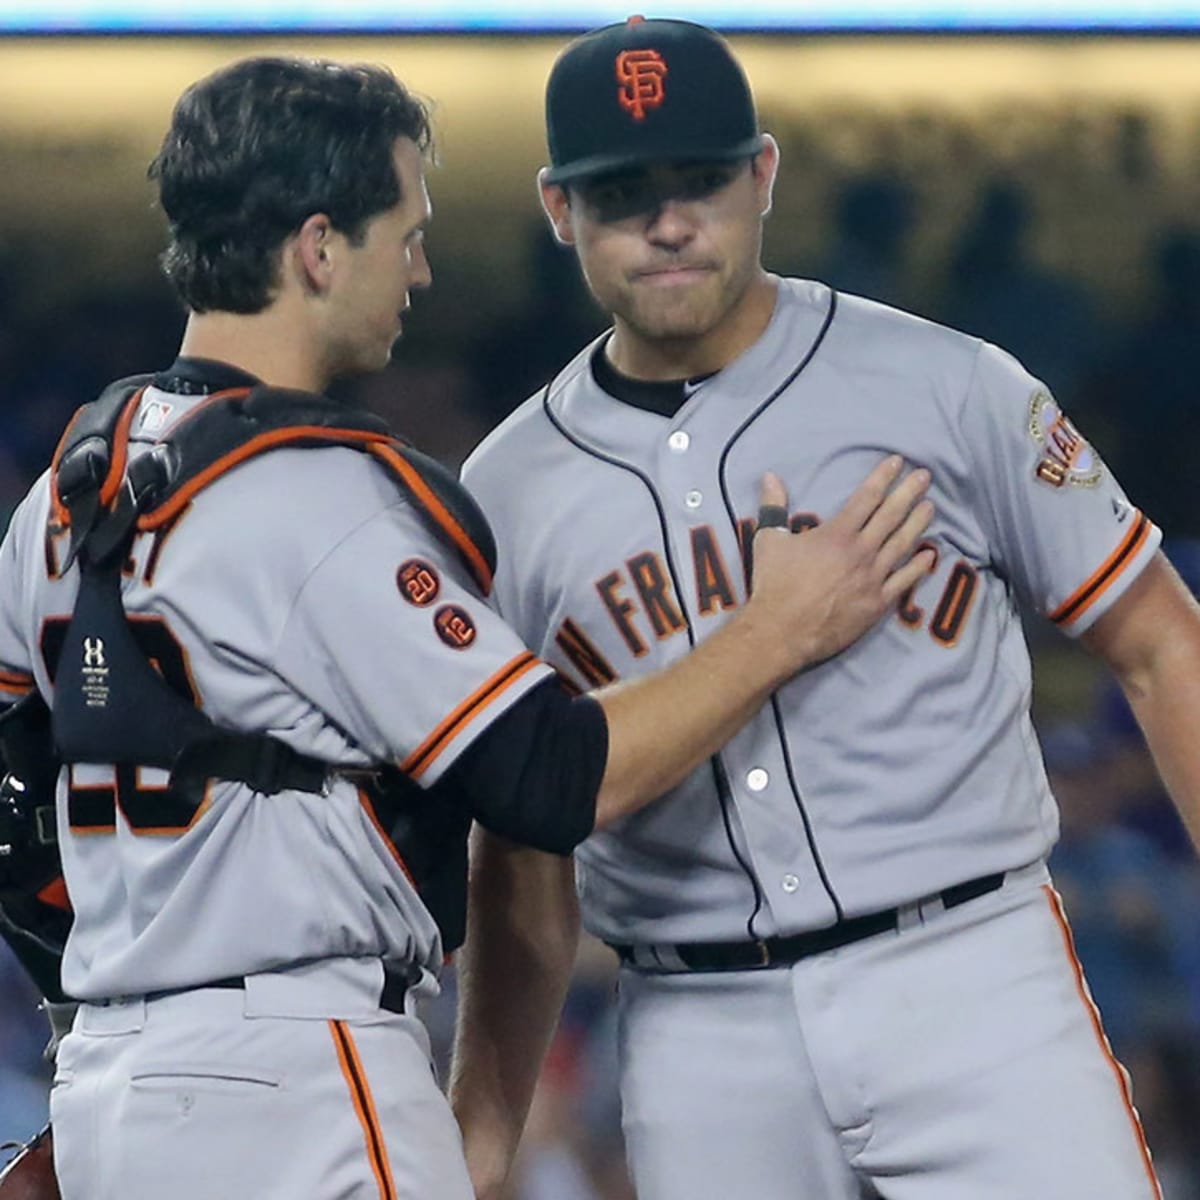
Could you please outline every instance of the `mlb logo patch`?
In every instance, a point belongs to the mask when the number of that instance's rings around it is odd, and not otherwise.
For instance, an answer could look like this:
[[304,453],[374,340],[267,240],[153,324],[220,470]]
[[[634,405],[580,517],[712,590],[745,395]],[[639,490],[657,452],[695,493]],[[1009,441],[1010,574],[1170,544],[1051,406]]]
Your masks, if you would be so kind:
[[150,399],[142,404],[139,419],[139,431],[149,433],[156,433],[164,429],[174,408],[173,404],[157,399]]

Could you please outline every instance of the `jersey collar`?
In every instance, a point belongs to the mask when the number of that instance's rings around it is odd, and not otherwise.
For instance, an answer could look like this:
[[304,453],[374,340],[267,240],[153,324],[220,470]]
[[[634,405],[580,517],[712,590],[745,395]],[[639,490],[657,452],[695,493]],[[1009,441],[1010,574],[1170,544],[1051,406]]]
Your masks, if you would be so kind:
[[689,379],[654,381],[636,379],[619,372],[608,359],[605,350],[608,341],[606,337],[599,342],[591,356],[590,363],[593,379],[600,388],[615,399],[634,407],[666,417],[673,417],[688,400],[697,386],[712,375],[705,375]]
[[219,361],[195,357],[179,356],[170,368],[155,375],[151,385],[157,390],[182,395],[203,395],[236,388],[253,388],[262,382],[257,377],[235,366]]

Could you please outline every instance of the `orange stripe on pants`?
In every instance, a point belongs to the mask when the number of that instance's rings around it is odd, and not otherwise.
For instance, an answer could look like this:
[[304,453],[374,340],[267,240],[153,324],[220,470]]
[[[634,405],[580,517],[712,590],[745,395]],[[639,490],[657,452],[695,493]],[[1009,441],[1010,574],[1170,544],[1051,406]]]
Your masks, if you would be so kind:
[[1116,1058],[1102,1024],[1101,1016],[1090,993],[1075,948],[1074,940],[1060,896],[1050,884],[1043,884],[1042,888],[1049,901],[1052,913],[1063,937],[1064,945],[1074,976],[1077,991],[1089,1015],[1098,1043],[1118,1082],[1123,1102],[1137,1142],[1143,1163],[1155,1200],[1163,1200],[1163,1194],[1155,1173],[1150,1152],[1140,1118],[1133,1103],[1130,1076]]
[[397,1194],[388,1158],[384,1139],[365,1072],[348,1028],[344,1022],[331,1019],[329,1023],[343,1074],[346,1079],[353,1103],[363,1128],[368,1158],[378,1186],[381,1200],[397,1200]]

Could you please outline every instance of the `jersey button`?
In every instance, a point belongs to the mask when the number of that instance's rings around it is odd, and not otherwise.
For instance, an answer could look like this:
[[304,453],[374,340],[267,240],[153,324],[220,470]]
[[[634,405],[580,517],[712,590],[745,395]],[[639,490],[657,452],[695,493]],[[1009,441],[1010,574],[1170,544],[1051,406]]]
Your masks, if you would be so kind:
[[800,881],[796,875],[790,873],[784,875],[781,882],[782,890],[786,893],[791,894],[796,892],[800,885]]
[[683,453],[689,448],[690,442],[690,437],[688,433],[682,430],[678,430],[671,433],[668,439],[668,445],[671,450],[677,453]]
[[754,768],[747,773],[746,779],[746,783],[750,790],[757,792],[761,792],[768,786],[769,780],[769,774],[764,768]]
[[699,507],[703,501],[703,494],[698,490],[691,490],[685,494],[685,503],[688,508],[694,509]]

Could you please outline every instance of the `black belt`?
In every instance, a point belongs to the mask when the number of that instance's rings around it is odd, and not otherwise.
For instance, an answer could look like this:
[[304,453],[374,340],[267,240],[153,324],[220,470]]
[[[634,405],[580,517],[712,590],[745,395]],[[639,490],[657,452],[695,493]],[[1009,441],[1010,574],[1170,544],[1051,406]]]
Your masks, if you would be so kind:
[[[891,909],[842,920],[827,928],[752,941],[687,943],[655,948],[610,944],[625,964],[651,970],[685,969],[695,971],[741,970],[792,964],[803,959],[851,944],[881,933],[895,931],[899,928],[900,908]],[[999,889],[1004,881],[1006,872],[999,872],[949,887],[928,900],[939,899],[946,910]]]
[[[397,971],[386,970],[378,1006],[383,1010],[401,1015],[405,1014],[405,1001],[408,991],[421,979],[421,969],[413,964]],[[196,991],[213,989],[234,990],[246,990],[246,977],[240,976],[220,979],[186,987],[153,991],[144,994],[144,999],[149,1001]]]

